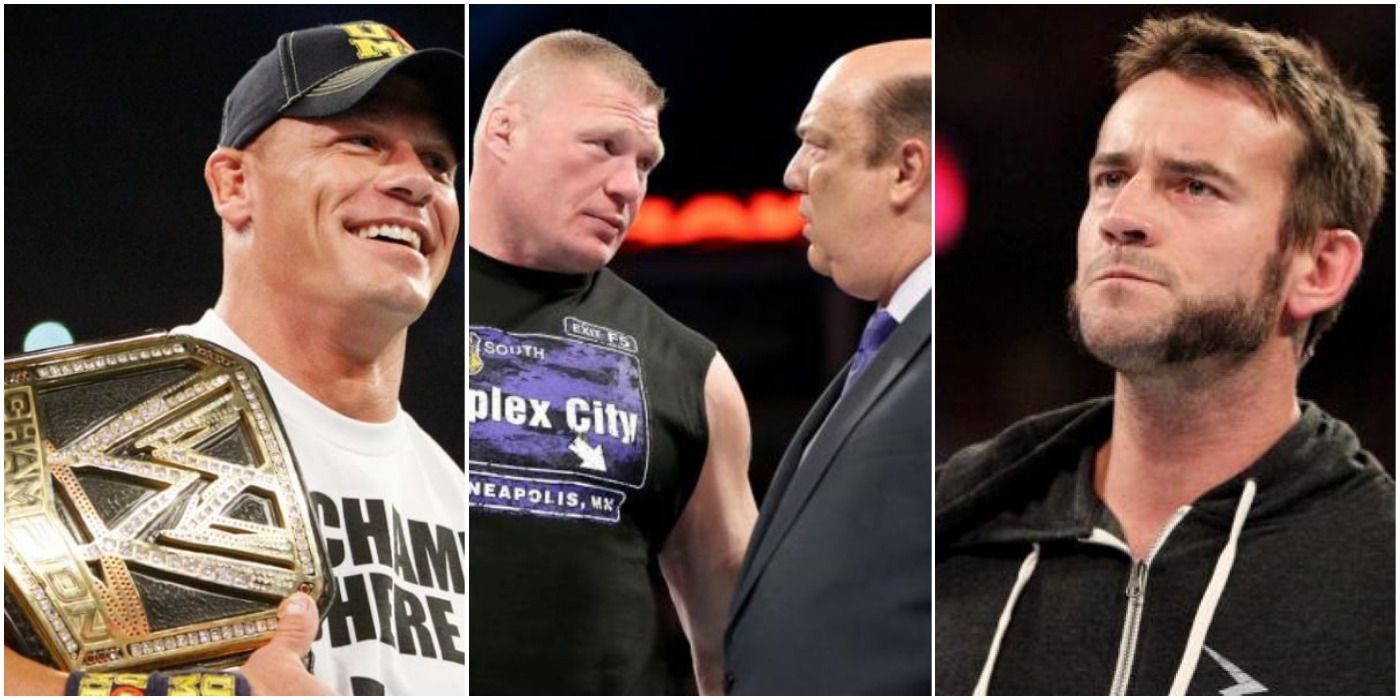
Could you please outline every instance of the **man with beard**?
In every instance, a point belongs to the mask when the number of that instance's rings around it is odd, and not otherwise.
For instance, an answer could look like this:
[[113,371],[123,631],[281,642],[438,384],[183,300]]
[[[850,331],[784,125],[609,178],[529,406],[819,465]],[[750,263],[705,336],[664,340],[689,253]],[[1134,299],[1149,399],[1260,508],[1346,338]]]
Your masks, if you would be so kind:
[[1069,291],[1071,322],[1080,343],[1116,372],[1115,395],[1026,419],[988,442],[966,448],[936,473],[936,693],[1089,694],[1394,693],[1394,482],[1346,425],[1295,394],[1298,374],[1359,273],[1364,246],[1383,202],[1388,163],[1377,108],[1343,82],[1318,50],[1279,35],[1191,16],[1143,22],[1117,57],[1118,99],[1104,120],[1089,170],[1089,198],[1079,228],[1077,277]]

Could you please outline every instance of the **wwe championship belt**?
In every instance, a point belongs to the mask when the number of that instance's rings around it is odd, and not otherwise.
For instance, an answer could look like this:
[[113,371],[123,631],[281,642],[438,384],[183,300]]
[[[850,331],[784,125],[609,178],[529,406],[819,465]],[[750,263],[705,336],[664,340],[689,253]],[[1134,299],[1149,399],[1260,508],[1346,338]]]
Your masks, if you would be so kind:
[[5,580],[6,646],[62,670],[132,670],[236,663],[272,635],[280,601],[297,590],[308,592],[326,612],[333,584],[307,496],[286,438],[255,366],[238,355],[207,341],[161,333],[22,355],[5,361]]

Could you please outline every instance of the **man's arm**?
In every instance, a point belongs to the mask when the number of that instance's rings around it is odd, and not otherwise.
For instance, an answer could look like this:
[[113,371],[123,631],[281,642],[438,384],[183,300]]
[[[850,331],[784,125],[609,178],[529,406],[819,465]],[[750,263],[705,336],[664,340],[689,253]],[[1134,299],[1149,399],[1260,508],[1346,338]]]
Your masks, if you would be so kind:
[[[331,688],[305,670],[301,660],[309,651],[319,625],[316,603],[304,593],[296,593],[283,602],[279,615],[278,629],[264,646],[253,653],[240,670],[249,683],[254,695],[335,695]],[[8,695],[59,696],[64,694],[68,674],[45,666],[22,656],[5,646],[4,665],[4,692]]]
[[41,664],[25,657],[6,646],[4,652],[4,693],[10,695],[59,696],[64,694],[67,674]]
[[709,432],[708,452],[693,494],[659,554],[660,565],[691,646],[699,690],[703,694],[723,695],[723,636],[738,573],[758,513],[748,479],[750,431],[747,409],[733,372],[717,353],[707,373],[704,391]]

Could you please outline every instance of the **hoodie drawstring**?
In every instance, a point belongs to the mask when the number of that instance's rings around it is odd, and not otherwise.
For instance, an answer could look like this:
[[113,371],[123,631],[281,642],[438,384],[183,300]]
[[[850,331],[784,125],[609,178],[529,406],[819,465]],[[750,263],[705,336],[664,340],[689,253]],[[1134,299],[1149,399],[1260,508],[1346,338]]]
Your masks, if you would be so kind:
[[1023,562],[1015,582],[999,619],[989,652],[973,695],[978,696],[986,696],[992,672],[995,666],[1001,643],[1013,611],[1023,589],[1033,573],[1038,562],[1040,547],[1039,543],[1032,543],[1032,550]]
[[[1219,555],[1211,578],[1199,604],[1180,664],[1175,675],[1169,694],[1173,696],[1184,695],[1197,667],[1205,638],[1233,566],[1238,545],[1238,539],[1256,494],[1257,486],[1254,479],[1248,479],[1245,484],[1236,510],[1227,542]],[[1035,570],[1039,558],[1040,544],[1032,543],[1032,550],[1024,560],[1002,612],[976,687],[972,694],[976,696],[987,696],[990,679],[996,663],[1003,637],[1020,594]]]
[[1245,484],[1233,521],[1229,537],[1217,560],[1216,566],[1200,603],[1186,643],[1186,647],[1169,693],[1172,697],[1184,695],[1196,669],[1205,638],[1232,568],[1235,558],[1239,536],[1256,492],[1256,482],[1250,478]]

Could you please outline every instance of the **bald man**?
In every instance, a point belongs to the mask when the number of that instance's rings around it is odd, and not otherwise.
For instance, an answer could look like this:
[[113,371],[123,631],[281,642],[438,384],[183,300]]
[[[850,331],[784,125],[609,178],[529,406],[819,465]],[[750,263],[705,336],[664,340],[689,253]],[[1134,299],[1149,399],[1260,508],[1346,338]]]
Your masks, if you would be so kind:
[[733,694],[870,694],[927,695],[931,693],[931,371],[930,367],[931,239],[931,41],[918,40],[868,46],[842,57],[823,74],[796,128],[803,142],[786,170],[784,185],[801,194],[810,265],[849,295],[877,303],[855,356],[824,392],[787,448],[766,498],[743,565],[727,633],[726,690]]
[[665,652],[658,595],[648,572],[660,569],[689,638],[699,690],[714,695],[722,689],[722,633],[740,561],[757,513],[747,477],[749,429],[745,403],[731,371],[710,341],[680,324],[604,267],[615,254],[645,195],[648,175],[664,155],[658,120],[665,96],[634,57],[603,38],[567,30],[542,37],[522,48],[501,71],[478,114],[470,192],[470,265],[469,496],[471,525],[470,684],[475,694],[665,694],[679,691]]

